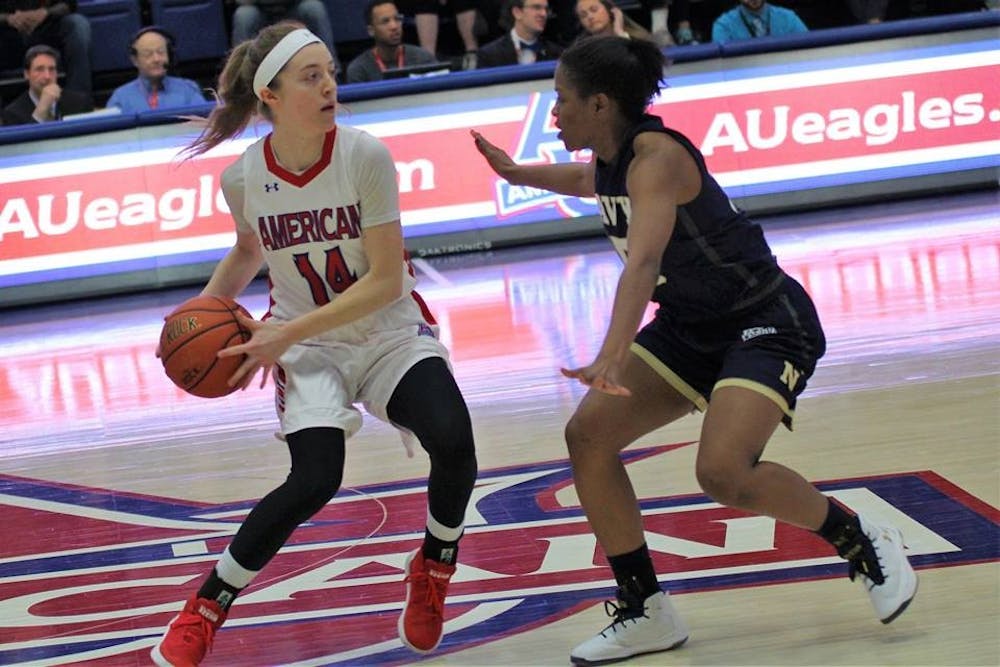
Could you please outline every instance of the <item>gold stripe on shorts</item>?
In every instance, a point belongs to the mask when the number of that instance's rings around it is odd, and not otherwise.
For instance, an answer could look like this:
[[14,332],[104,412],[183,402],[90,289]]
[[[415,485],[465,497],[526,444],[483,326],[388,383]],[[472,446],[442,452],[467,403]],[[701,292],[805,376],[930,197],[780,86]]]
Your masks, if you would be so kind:
[[764,396],[776,404],[783,412],[787,417],[790,424],[794,416],[794,410],[790,408],[784,397],[779,393],[766,385],[744,378],[726,378],[717,382],[713,388],[713,392],[721,387],[732,386],[745,388],[760,394]]
[[688,384],[648,350],[637,343],[633,342],[630,347],[631,351],[644,361],[673,388],[694,404],[697,410],[703,412],[708,408],[708,403],[703,396]]

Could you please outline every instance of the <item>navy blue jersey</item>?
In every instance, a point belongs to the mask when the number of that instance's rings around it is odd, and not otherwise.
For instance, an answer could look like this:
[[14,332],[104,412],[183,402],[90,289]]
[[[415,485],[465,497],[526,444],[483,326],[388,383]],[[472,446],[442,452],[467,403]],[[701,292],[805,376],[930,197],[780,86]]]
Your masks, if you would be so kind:
[[685,322],[709,321],[744,313],[773,294],[785,278],[765,239],[761,228],[733,205],[728,197],[708,171],[700,151],[681,133],[665,127],[659,117],[647,115],[627,133],[620,153],[610,164],[597,159],[595,189],[605,230],[616,249],[624,260],[631,207],[626,185],[628,170],[635,155],[633,144],[635,137],[642,132],[663,132],[677,140],[694,158],[701,176],[701,190],[692,201],[678,207],[675,227],[661,260],[660,275],[652,300],[659,304],[663,315]]

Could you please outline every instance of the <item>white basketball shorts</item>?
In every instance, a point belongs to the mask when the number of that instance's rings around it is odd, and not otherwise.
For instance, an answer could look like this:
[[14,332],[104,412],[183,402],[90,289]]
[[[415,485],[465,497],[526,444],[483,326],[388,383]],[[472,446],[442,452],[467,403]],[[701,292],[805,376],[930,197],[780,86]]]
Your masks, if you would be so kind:
[[[282,357],[274,373],[276,406],[283,436],[310,427],[333,427],[343,429],[346,438],[353,436],[361,427],[363,419],[355,404],[360,402],[369,413],[388,423],[392,423],[387,414],[387,405],[397,385],[408,370],[425,358],[439,357],[448,362],[448,353],[427,324],[416,324],[397,329],[370,332],[363,342],[325,342],[321,344],[300,343],[292,346]],[[404,443],[412,455],[412,434],[402,432]]]

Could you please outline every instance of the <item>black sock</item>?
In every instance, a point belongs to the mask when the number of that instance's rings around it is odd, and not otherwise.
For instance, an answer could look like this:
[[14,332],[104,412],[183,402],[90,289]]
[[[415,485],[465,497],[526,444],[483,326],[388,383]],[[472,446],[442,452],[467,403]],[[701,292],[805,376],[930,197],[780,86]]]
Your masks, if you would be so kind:
[[202,584],[198,592],[197,597],[215,601],[219,604],[223,612],[227,612],[238,594],[242,589],[234,587],[228,584],[219,577],[214,567]]
[[425,536],[422,548],[422,553],[425,559],[429,559],[452,566],[457,560],[458,546],[458,541],[448,541],[442,540],[434,536],[427,530],[425,530]]
[[629,553],[608,557],[609,563],[612,569],[619,587],[619,598],[628,608],[637,607],[640,611],[646,598],[661,590],[659,586],[647,545],[645,543],[637,549]]
[[860,555],[862,547],[859,539],[862,534],[859,518],[846,510],[832,499],[828,499],[828,514],[823,524],[817,532],[822,537],[837,549],[839,555],[848,560],[853,560]]

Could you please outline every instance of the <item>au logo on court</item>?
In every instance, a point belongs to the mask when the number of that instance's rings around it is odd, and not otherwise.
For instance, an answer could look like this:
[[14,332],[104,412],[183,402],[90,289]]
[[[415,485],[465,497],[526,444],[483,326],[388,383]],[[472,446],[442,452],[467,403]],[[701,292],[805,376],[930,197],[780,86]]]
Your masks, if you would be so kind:
[[[255,501],[226,505],[206,505],[0,476],[0,499],[8,531],[19,539],[0,542],[0,663],[60,664],[145,653],[224,548]],[[393,664],[417,659],[396,638],[396,621],[403,600],[402,568],[405,555],[420,543],[425,509],[424,479],[346,490],[296,533],[238,601],[218,638],[211,657],[216,664],[237,664],[250,647],[267,644],[269,654],[293,656],[307,664]],[[481,472],[469,514],[458,567],[448,595],[446,634],[439,651],[454,651],[552,621],[610,595],[612,578],[579,507],[562,505],[559,491],[572,483],[566,461]],[[807,532],[721,507],[702,496],[665,496],[642,499],[648,542],[664,585],[674,593],[845,575],[845,566],[822,541]],[[1000,559],[998,511],[933,473],[922,471],[817,484],[849,506],[901,526],[917,568]],[[670,456],[681,444],[626,451],[626,462]]]

